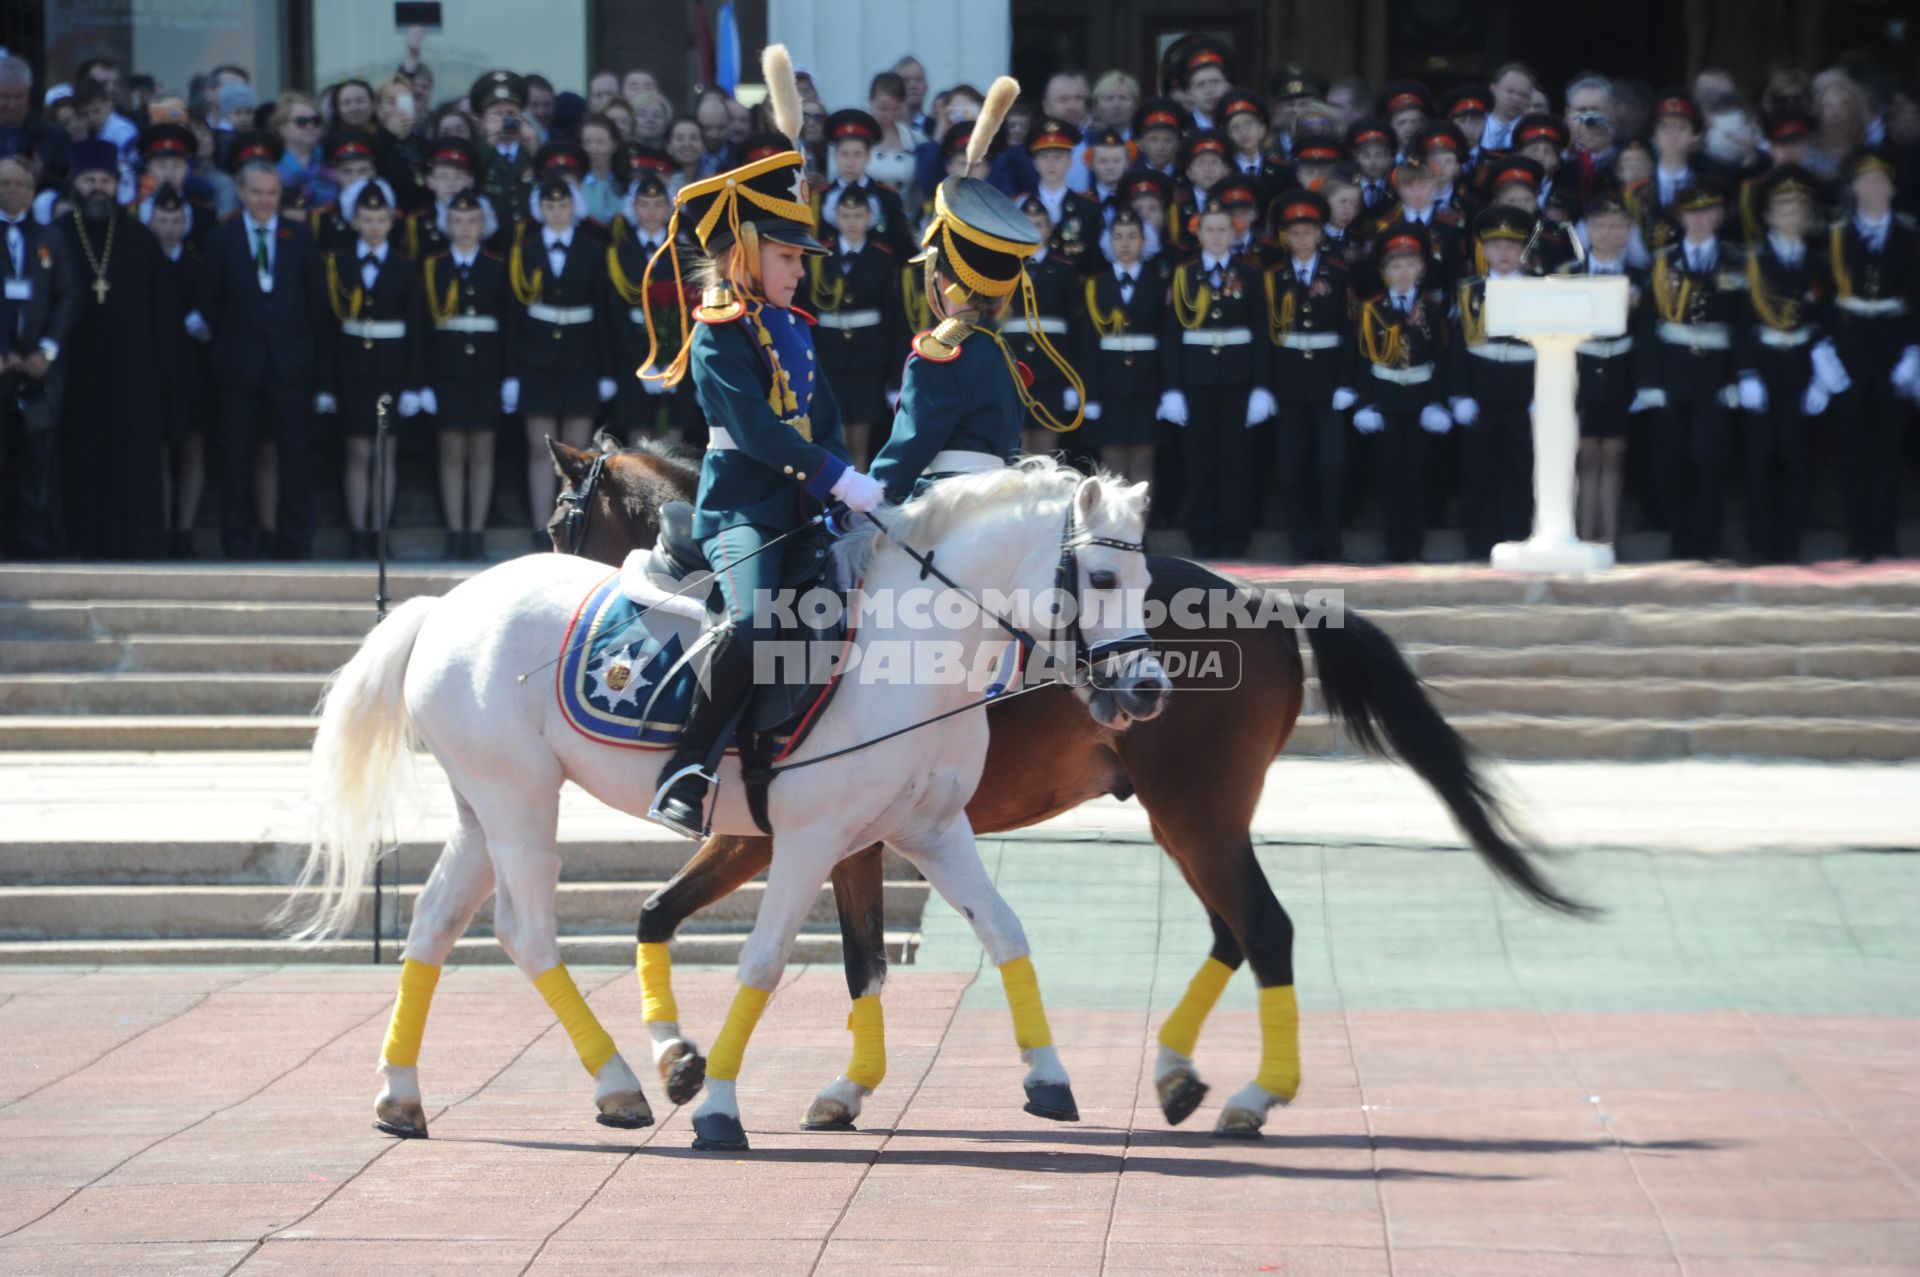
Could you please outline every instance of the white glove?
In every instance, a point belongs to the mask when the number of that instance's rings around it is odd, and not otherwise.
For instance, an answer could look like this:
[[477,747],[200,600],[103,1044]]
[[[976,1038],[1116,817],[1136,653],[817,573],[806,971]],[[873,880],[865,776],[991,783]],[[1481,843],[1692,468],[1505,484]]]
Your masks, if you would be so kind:
[[1178,427],[1185,427],[1188,423],[1188,406],[1183,393],[1179,390],[1170,390],[1163,393],[1158,405],[1156,416]]
[[516,412],[518,406],[520,393],[520,383],[518,378],[508,378],[502,381],[500,401],[502,413],[510,413]]
[[316,394],[314,398],[314,411],[323,414],[337,413],[337,403],[334,396],[324,392]]
[[[1423,407],[1420,417],[1420,424],[1423,430],[1433,434],[1443,434],[1448,432],[1454,423],[1455,416],[1450,414],[1445,407],[1436,402]],[[1470,424],[1473,418],[1469,416],[1462,424]],[[1455,401],[1473,404],[1473,400]]]
[[1816,381],[1829,397],[1844,393],[1851,387],[1851,379],[1837,353],[1831,339],[1824,339],[1813,348],[1811,355]]
[[1250,427],[1260,424],[1272,418],[1277,413],[1277,404],[1270,390],[1265,387],[1255,387],[1250,394],[1246,425]]
[[613,399],[617,392],[617,383],[611,378],[602,378],[598,379],[597,388],[599,401],[604,403]]
[[1649,387],[1640,389],[1629,407],[1629,413],[1637,413],[1650,409],[1664,409],[1668,402],[1666,392],[1662,389]]
[[1741,394],[1740,387],[1736,384],[1731,384],[1722,388],[1718,395],[1718,399],[1721,405],[1729,409],[1734,409],[1741,406]]
[[1370,434],[1383,431],[1385,423],[1384,418],[1377,408],[1369,406],[1360,409],[1354,414],[1353,423],[1358,432]]
[[421,410],[431,415],[438,415],[437,395],[432,388],[428,387],[418,391],[419,405]]
[[1901,359],[1891,373],[1891,381],[1894,386],[1910,395],[1920,389],[1920,346],[1909,346],[1904,349]]
[[422,405],[420,393],[412,391],[402,391],[398,398],[398,412],[404,418],[409,418],[415,416],[421,411]]
[[831,495],[843,503],[853,512],[862,513],[870,511],[877,507],[884,495],[884,489],[880,482],[849,466],[831,488]]
[[1817,416],[1825,411],[1830,401],[1830,394],[1821,384],[1820,379],[1816,376],[1808,385],[1801,401],[1801,412],[1808,416]]
[[1739,406],[1746,411],[1755,412],[1762,412],[1766,410],[1768,402],[1767,391],[1764,383],[1757,373],[1743,373],[1740,377],[1737,388]]
[[1100,419],[1102,411],[1101,404],[1097,401],[1089,401],[1085,406],[1084,413],[1085,419],[1089,421],[1096,421]]
[[1476,422],[1479,414],[1479,406],[1476,401],[1470,397],[1455,397],[1450,400],[1453,419],[1463,426],[1471,426]]
[[1080,400],[1079,394],[1070,386],[1064,389],[1062,397],[1063,409],[1068,412],[1073,412],[1078,408]]
[[1357,393],[1351,389],[1343,387],[1334,390],[1330,406],[1336,411],[1344,411],[1352,407],[1357,401]]
[[210,328],[199,311],[195,310],[187,315],[185,319],[185,328],[188,334],[197,341],[204,343],[210,343],[212,339],[212,333]]
[[901,392],[897,389],[890,389],[886,391],[886,400],[890,410],[897,410],[901,396]]

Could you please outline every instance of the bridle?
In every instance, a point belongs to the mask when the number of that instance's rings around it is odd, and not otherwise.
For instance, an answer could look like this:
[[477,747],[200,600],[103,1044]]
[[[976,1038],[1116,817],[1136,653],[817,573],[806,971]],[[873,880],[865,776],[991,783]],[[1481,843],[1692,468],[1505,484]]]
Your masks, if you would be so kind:
[[1062,536],[1061,553],[1055,575],[1055,591],[1069,596],[1073,605],[1067,620],[1055,624],[1052,637],[1055,644],[1064,643],[1073,655],[1074,669],[1062,680],[1075,687],[1090,686],[1099,691],[1113,691],[1111,683],[1101,683],[1101,667],[1105,667],[1110,678],[1113,670],[1135,663],[1133,659],[1153,651],[1152,639],[1143,630],[1088,645],[1079,622],[1083,609],[1076,550],[1083,547],[1096,546],[1145,555],[1145,542],[1132,542],[1108,537],[1076,535],[1077,507],[1070,501]]
[[560,495],[557,501],[567,509],[562,516],[560,541],[562,553],[579,556],[585,541],[592,510],[592,501],[598,483],[611,454],[600,452],[594,458],[580,486],[576,489],[571,487]]

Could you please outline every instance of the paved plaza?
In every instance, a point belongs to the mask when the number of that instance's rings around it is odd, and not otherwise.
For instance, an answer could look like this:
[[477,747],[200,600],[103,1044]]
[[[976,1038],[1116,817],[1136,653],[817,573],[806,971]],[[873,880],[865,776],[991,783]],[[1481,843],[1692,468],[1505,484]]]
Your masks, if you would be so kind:
[[[1277,763],[1257,824],[1263,864],[1295,922],[1306,1082],[1260,1144],[1218,1143],[1206,1134],[1221,1099],[1252,1076],[1258,1053],[1251,977],[1239,975],[1203,1035],[1196,1060],[1214,1095],[1181,1129],[1165,1127],[1150,1082],[1153,1034],[1206,951],[1204,918],[1130,804],[1094,804],[1042,830],[982,843],[989,865],[1023,919],[1084,1120],[1064,1127],[1024,1115],[1005,1001],[962,919],[930,903],[912,965],[896,968],[885,993],[890,1072],[851,1136],[797,1130],[808,1100],[846,1062],[846,990],[836,965],[791,968],[750,1048],[740,1090],[753,1150],[737,1156],[693,1153],[688,1116],[649,1084],[659,1125],[626,1133],[593,1124],[589,1082],[535,991],[509,967],[451,967],[441,983],[421,1060],[433,1138],[396,1143],[370,1130],[373,1071],[394,988],[393,967],[0,968],[0,1273],[76,1273],[673,1271],[678,1272],[1228,1272],[1318,1274],[1887,1274],[1920,1271],[1920,937],[1913,766],[1513,764],[1502,771],[1536,824],[1571,851],[1555,874],[1609,912],[1593,924],[1544,917],[1498,888],[1407,774],[1379,764],[1314,760]],[[295,759],[260,756],[197,764],[228,779],[188,796],[191,756],[154,760],[105,805],[98,784],[115,759],[17,756],[0,767],[0,804],[46,824],[48,838],[104,837],[131,813],[271,838],[297,811]],[[632,968],[581,969],[591,1003],[630,1057],[646,1055]],[[684,1022],[703,1041],[719,1026],[734,983],[726,969],[683,967],[677,979]],[[605,837],[613,818],[569,803],[563,830]]]

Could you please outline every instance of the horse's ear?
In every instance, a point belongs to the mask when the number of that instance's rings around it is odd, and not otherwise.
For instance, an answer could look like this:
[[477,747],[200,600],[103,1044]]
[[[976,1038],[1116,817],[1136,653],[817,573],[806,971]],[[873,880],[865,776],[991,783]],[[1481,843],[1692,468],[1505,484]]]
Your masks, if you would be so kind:
[[571,484],[582,483],[593,463],[596,454],[571,447],[565,443],[548,436],[546,440],[556,471],[561,478]]
[[1103,484],[1098,478],[1089,477],[1081,480],[1076,491],[1075,504],[1079,522],[1083,525],[1087,524],[1099,510],[1103,497]]

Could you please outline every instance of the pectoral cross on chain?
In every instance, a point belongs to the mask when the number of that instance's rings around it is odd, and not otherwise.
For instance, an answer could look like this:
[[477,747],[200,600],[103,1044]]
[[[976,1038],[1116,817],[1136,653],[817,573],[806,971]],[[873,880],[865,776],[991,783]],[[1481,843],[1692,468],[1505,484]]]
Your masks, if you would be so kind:
[[91,286],[97,303],[104,306],[110,286],[108,281],[104,276],[97,277]]

